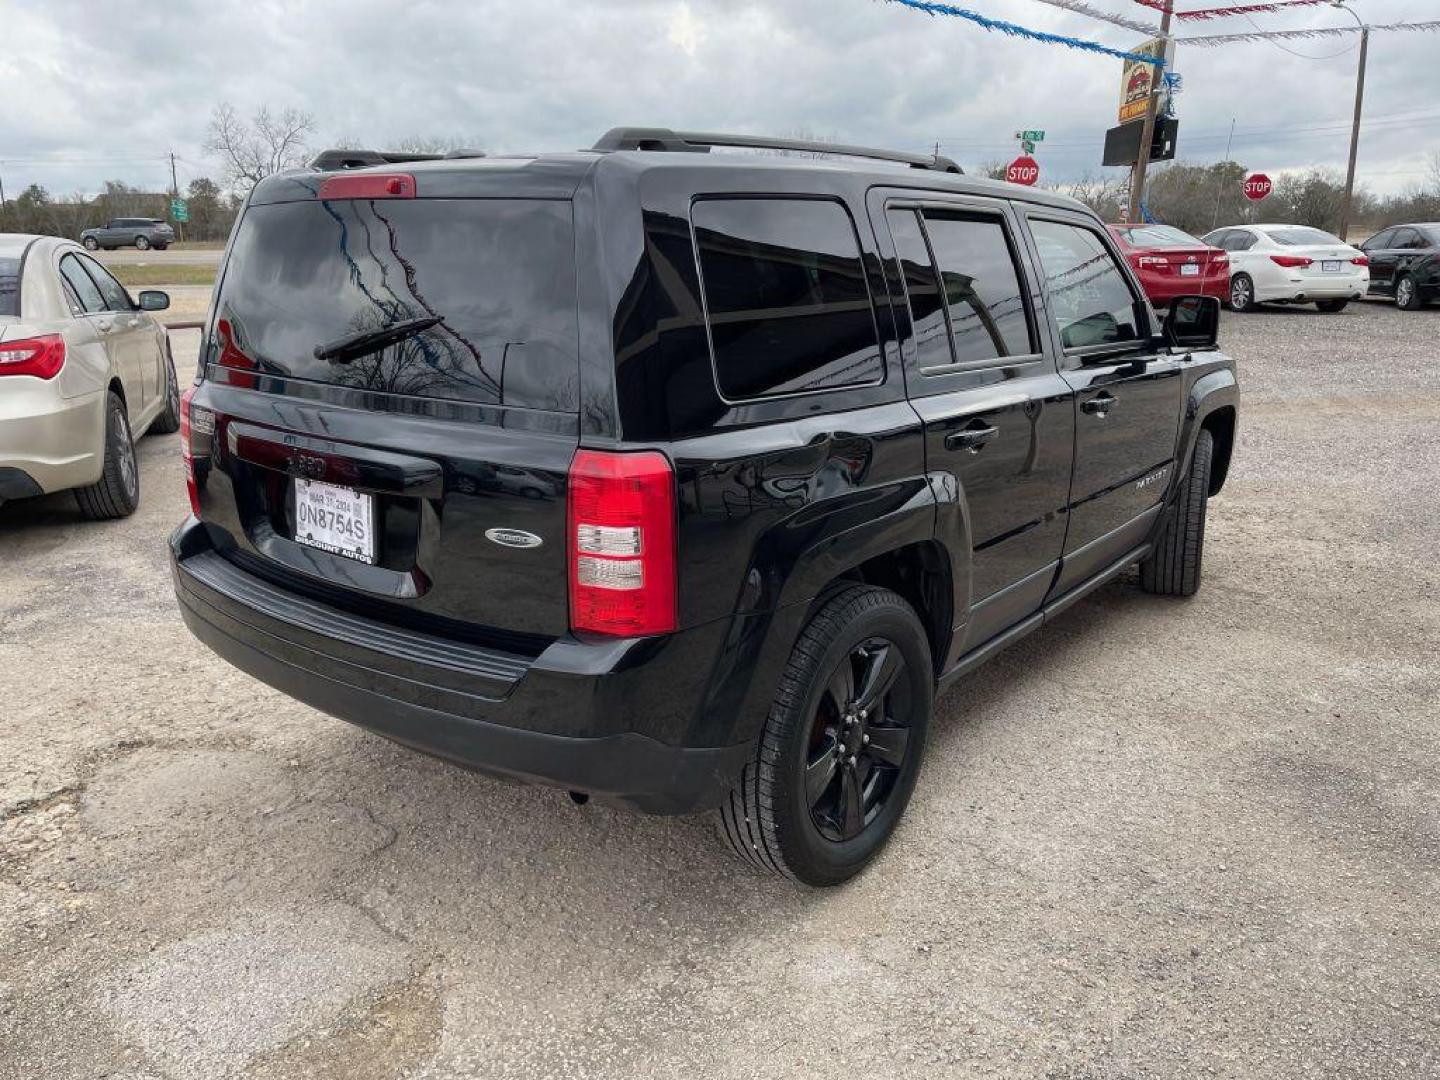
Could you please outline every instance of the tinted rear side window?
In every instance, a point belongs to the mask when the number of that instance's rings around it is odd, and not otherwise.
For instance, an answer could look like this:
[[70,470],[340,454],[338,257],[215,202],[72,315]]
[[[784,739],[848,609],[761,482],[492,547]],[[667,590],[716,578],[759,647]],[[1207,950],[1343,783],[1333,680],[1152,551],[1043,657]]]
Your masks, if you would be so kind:
[[19,314],[19,289],[20,259],[11,257],[0,257],[0,316],[15,316]]
[[925,226],[940,274],[957,362],[970,363],[1034,352],[1017,268],[1000,219],[929,211],[924,212]]
[[883,374],[874,318],[853,221],[842,203],[824,200],[778,199],[729,199],[700,201],[692,208],[692,223],[717,382],[726,399],[737,400],[879,382]]
[[[311,201],[255,206],[247,210],[236,235],[218,299],[215,334],[206,354],[211,363],[369,391],[571,412],[577,409],[578,365],[572,204],[555,200],[416,199]],[[368,354],[328,360],[315,357],[315,349],[403,322],[439,317],[442,322]]]

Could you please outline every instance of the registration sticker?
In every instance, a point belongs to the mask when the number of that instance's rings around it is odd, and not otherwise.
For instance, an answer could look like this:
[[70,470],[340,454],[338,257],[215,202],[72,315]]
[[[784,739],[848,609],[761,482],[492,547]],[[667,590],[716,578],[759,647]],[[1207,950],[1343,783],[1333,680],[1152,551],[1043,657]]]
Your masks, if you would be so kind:
[[373,496],[350,488],[295,478],[295,539],[300,543],[367,563],[375,563],[373,516]]

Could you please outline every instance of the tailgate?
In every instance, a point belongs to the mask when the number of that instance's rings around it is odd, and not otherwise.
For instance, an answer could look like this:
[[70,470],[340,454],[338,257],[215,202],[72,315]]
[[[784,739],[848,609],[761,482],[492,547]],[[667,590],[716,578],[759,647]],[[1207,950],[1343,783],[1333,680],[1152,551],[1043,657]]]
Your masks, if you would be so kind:
[[206,380],[192,401],[192,434],[202,519],[218,551],[246,569],[350,609],[440,634],[486,640],[505,635],[546,639],[565,633],[568,623],[565,553],[565,477],[578,440],[575,275],[570,202],[562,200],[414,199],[307,200],[249,207],[237,229],[216,301],[213,330],[205,344]]

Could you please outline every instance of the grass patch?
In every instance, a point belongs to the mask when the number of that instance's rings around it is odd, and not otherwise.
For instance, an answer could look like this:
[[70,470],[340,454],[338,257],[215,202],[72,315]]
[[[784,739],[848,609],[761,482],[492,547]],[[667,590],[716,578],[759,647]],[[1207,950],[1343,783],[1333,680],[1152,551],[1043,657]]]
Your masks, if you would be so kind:
[[174,264],[112,264],[106,268],[123,284],[129,287],[141,287],[175,285],[213,286],[217,268],[213,266]]

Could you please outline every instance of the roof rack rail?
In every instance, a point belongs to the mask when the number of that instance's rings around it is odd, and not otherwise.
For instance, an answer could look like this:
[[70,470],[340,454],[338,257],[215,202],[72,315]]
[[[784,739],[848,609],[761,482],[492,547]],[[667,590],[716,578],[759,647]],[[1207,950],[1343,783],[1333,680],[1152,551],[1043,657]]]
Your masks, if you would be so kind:
[[326,171],[441,159],[444,155],[433,153],[414,153],[357,149],[330,149],[319,152],[309,163],[309,168],[319,171]]
[[666,128],[617,127],[611,129],[597,141],[592,149],[600,151],[636,150],[705,153],[712,147],[725,147],[798,151],[874,159],[906,164],[915,168],[963,174],[961,167],[951,159],[943,156],[914,154],[888,150],[811,140],[699,132],[679,132]]

